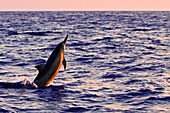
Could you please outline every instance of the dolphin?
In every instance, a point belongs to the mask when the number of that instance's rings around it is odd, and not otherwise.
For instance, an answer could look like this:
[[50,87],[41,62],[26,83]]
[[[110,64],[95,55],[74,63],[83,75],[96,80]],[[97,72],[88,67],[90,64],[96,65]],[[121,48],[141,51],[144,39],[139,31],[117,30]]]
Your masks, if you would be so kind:
[[65,41],[63,41],[57,45],[55,49],[53,51],[45,64],[42,64],[35,66],[39,72],[35,79],[34,78],[33,84],[35,85],[36,83],[37,87],[42,87],[47,86],[53,81],[55,77],[58,73],[63,63],[64,67],[64,71],[66,68],[66,60],[64,56],[64,52],[68,35],[67,35],[64,40]]

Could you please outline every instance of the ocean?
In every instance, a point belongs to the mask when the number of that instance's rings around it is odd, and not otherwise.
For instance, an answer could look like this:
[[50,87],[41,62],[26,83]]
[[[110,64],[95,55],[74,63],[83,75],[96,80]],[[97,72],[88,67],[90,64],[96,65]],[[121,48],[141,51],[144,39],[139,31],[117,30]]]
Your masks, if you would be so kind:
[[[58,43],[62,41],[68,33],[69,36],[65,52],[65,58],[67,62],[67,66],[66,70],[62,67],[60,71],[51,85],[45,88],[37,89],[15,88],[0,88],[0,112],[45,112],[64,113],[68,112],[89,113],[99,113],[128,112],[126,113],[152,112],[156,113],[161,112],[170,112],[170,27],[170,12],[152,11],[149,12],[145,11],[95,11],[93,12],[73,11],[33,12],[17,12],[0,12],[0,82],[15,83],[26,79],[32,82],[38,73],[34,66],[45,63],[51,53]],[[62,91],[58,90],[58,86],[62,86],[65,88]]]

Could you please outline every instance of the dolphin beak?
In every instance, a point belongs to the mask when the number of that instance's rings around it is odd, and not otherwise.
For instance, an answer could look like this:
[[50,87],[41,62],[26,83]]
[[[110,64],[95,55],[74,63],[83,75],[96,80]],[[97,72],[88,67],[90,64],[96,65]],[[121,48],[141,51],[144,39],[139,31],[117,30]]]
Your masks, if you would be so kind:
[[68,37],[68,36],[69,35],[67,35],[63,42],[65,45]]

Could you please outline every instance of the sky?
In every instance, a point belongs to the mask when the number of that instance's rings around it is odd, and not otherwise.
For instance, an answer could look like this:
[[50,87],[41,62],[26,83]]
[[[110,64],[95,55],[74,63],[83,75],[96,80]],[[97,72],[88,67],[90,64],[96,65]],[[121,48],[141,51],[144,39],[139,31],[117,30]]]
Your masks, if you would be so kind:
[[0,11],[116,11],[139,11],[170,11],[170,0],[0,0]]

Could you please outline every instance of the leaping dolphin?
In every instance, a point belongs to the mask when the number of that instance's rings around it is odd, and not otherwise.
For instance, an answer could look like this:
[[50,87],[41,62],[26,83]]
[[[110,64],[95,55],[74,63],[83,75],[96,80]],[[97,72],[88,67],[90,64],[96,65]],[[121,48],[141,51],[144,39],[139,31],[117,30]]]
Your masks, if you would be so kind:
[[35,84],[39,87],[42,87],[47,86],[52,82],[59,71],[61,67],[62,63],[64,66],[64,71],[66,68],[66,60],[64,56],[64,52],[68,35],[67,35],[64,40],[64,41],[58,44],[51,54],[46,63],[47,64],[43,64],[35,66],[39,72],[37,76],[33,82],[34,86]]

